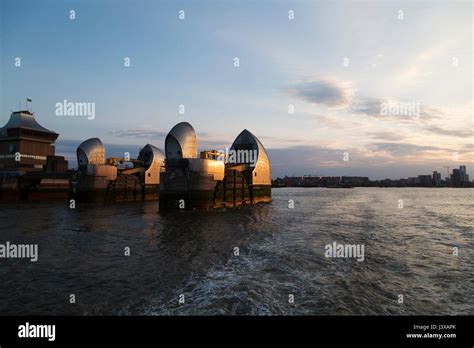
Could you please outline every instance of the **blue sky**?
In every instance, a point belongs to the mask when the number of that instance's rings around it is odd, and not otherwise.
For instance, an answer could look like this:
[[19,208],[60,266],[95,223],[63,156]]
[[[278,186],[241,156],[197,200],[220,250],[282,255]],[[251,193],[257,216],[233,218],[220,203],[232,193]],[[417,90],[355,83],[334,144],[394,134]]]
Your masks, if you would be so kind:
[[[201,148],[224,148],[245,128],[257,135],[269,151],[274,176],[312,174],[335,175],[367,175],[373,178],[404,177],[444,170],[443,166],[465,164],[474,171],[472,65],[472,4],[468,2],[426,1],[360,1],[105,1],[43,1],[1,0],[1,43],[0,124],[6,123],[11,111],[28,97],[32,98],[31,107],[41,125],[60,133],[57,150],[73,162],[75,146],[88,137],[100,137],[107,145],[108,155],[116,156],[125,151],[133,153],[148,142],[163,148],[165,134],[179,121],[189,121],[196,130]],[[94,102],[96,109],[96,118],[55,116],[55,104],[64,100],[75,102]],[[380,104],[389,103],[419,103],[421,110],[419,117],[380,115]],[[179,104],[185,105],[185,115],[178,113]],[[185,20],[178,19],[179,10],[185,10]],[[16,57],[21,57],[21,67],[14,67]],[[130,57],[130,67],[124,67],[124,57]],[[240,67],[234,67],[234,56],[240,59]],[[70,10],[75,10],[76,19],[69,19]],[[288,19],[288,10],[294,10],[294,19]],[[288,105],[294,105],[294,114],[288,112]],[[344,152],[349,153],[349,161],[343,161]]]

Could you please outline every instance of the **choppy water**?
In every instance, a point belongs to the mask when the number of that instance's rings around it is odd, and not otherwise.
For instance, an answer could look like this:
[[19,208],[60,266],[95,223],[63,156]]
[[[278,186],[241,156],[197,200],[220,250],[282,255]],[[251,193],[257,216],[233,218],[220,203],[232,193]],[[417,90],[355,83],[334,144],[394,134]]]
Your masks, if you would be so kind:
[[[187,212],[159,215],[157,202],[119,204],[104,206],[79,206],[75,211],[59,203],[0,204],[0,243],[39,243],[39,261],[35,263],[22,259],[0,259],[0,314],[75,314],[200,315],[228,314],[281,315],[405,314],[474,314],[474,190],[464,189],[390,188],[316,189],[273,189],[273,203],[256,207],[209,212]],[[365,245],[365,261],[359,262],[354,259],[332,259],[324,257],[324,245],[334,242]],[[131,257],[124,256],[124,247],[131,247]],[[76,295],[76,304],[69,304],[70,293]],[[295,200],[295,209],[288,209],[289,199]],[[398,294],[404,294],[404,304],[397,303]],[[178,304],[179,294],[184,294],[185,304]],[[295,296],[295,304],[288,303],[289,293]],[[453,256],[453,246],[459,247],[459,256]],[[403,199],[404,209],[398,209],[398,199]],[[234,256],[234,247],[240,248],[240,256]]]

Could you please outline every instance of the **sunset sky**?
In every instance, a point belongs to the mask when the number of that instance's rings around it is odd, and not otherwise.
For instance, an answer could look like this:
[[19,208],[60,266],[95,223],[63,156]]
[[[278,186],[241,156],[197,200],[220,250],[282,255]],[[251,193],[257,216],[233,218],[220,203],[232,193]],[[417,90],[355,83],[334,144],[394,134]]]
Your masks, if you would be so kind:
[[[11,112],[28,97],[34,100],[30,105],[41,125],[60,133],[56,153],[64,155],[75,165],[75,149],[82,140],[97,136],[106,144],[109,157],[127,151],[136,156],[140,147],[149,142],[163,149],[166,133],[178,122],[189,121],[196,130],[200,148],[224,149],[245,128],[255,134],[268,149],[274,177],[286,175],[364,175],[373,179],[406,177],[440,171],[446,176],[445,166],[456,167],[464,163],[474,179],[473,108],[473,11],[471,2],[445,1],[334,1],[142,1],[4,1],[0,2],[0,65],[0,125],[6,123]],[[55,116],[55,104],[64,100],[75,102],[94,102],[96,111],[95,119]],[[420,104],[420,117],[381,115],[380,105],[389,101]],[[130,67],[124,67],[124,57],[130,57]],[[179,114],[179,104],[185,105],[185,115]],[[14,66],[16,57],[21,57],[21,67]],[[180,9],[185,11],[185,20],[178,18]],[[234,67],[234,57],[239,57],[240,67]],[[70,10],[75,10],[76,19],[70,20]],[[290,9],[294,11],[294,19],[288,19]],[[345,151],[349,154],[349,161],[343,161]],[[294,114],[289,113],[289,105],[294,105]]]

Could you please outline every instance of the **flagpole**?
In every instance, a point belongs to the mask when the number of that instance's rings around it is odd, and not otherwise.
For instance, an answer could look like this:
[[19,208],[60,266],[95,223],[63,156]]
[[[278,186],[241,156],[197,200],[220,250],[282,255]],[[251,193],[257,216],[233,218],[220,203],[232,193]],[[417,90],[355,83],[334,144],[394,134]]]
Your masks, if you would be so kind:
[[29,98],[26,98],[26,104],[25,102],[26,110],[29,111],[28,106],[28,102],[29,102],[33,101]]

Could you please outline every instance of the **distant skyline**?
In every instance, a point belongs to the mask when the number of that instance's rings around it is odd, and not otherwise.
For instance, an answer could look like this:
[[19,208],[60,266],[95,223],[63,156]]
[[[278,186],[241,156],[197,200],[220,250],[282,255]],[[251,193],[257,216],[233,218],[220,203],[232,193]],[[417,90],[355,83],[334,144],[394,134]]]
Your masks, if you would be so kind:
[[[2,0],[0,4],[0,127],[6,123],[12,110],[18,109],[18,103],[32,97],[30,105],[41,125],[60,133],[55,152],[66,157],[74,167],[76,145],[89,137],[99,137],[106,145],[107,156],[117,156],[126,151],[136,157],[139,148],[149,143],[164,149],[164,138],[173,125],[182,121],[189,121],[196,130],[200,148],[224,149],[244,129],[248,129],[260,139],[269,152],[273,177],[304,175],[350,175],[398,179],[437,171],[446,176],[445,166],[456,168],[465,163],[468,172],[474,172],[473,95],[473,6],[472,2],[440,1],[421,2],[400,1],[364,2],[334,1],[228,1],[44,1]],[[55,116],[55,104],[65,101],[95,103],[95,118]],[[418,115],[402,116],[384,113],[382,106],[408,104],[419,111]],[[179,10],[184,10],[185,19],[179,19]],[[75,10],[75,19],[70,19],[70,10]],[[184,105],[184,114],[179,114],[179,105]],[[16,58],[21,58],[21,66],[15,66]],[[294,19],[289,19],[289,11],[294,11]],[[128,56],[131,66],[123,65]],[[237,56],[240,66],[233,66]]]

